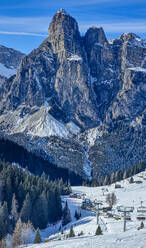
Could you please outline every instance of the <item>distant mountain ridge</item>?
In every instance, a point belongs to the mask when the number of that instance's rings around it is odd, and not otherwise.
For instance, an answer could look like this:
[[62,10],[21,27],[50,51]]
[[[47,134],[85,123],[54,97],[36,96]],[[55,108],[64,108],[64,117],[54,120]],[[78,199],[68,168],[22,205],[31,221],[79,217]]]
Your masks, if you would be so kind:
[[23,58],[16,76],[8,80],[3,88],[1,93],[0,110],[1,114],[0,119],[0,132],[1,136],[19,144],[29,151],[33,152],[59,167],[67,168],[69,171],[73,171],[84,178],[97,178],[120,169],[125,170],[128,166],[145,159],[145,128],[146,120],[145,116],[146,50],[146,42],[136,35],[132,33],[124,34],[110,42],[108,41],[102,28],[93,27],[89,28],[84,37],[81,37],[76,20],[68,14],[64,10],[60,10],[55,14],[49,27],[49,36],[39,47]]
[[8,48],[4,46],[0,45],[0,81],[1,83],[6,79],[16,74],[17,72],[17,70],[21,60],[24,56],[24,54],[11,48]]

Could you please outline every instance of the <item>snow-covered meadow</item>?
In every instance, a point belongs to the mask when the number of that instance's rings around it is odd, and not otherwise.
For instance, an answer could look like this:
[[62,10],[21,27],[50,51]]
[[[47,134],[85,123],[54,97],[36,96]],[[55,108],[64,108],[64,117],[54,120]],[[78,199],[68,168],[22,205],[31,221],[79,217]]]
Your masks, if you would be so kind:
[[[59,228],[61,223],[57,223],[56,226],[50,226],[45,230],[41,232],[42,238],[44,243],[37,245],[30,245],[29,248],[48,248],[55,248],[59,247],[64,248],[76,248],[80,247],[89,248],[99,247],[104,248],[146,248],[146,221],[144,221],[144,228],[140,230],[136,230],[140,225],[141,221],[137,220],[137,208],[141,206],[146,206],[146,172],[142,172],[134,177],[134,181],[142,181],[142,183],[135,183],[129,184],[129,179],[125,179],[124,181],[120,182],[121,188],[115,190],[115,183],[110,186],[100,187],[72,187],[73,193],[76,192],[87,195],[85,197],[90,199],[93,201],[96,199],[102,201],[104,206],[108,205],[105,202],[106,196],[108,193],[115,192],[117,199],[117,204],[113,208],[113,214],[120,218],[108,218],[106,214],[101,212],[99,223],[103,232],[103,235],[95,236],[95,232],[97,227],[96,213],[91,211],[81,210],[82,216],[77,222],[74,216],[75,210],[80,210],[81,208],[82,199],[76,199],[67,197],[63,197],[63,201],[67,200],[69,207],[71,211],[72,218],[72,222],[65,226],[63,234],[60,233]],[[134,210],[131,214],[131,220],[127,221],[126,228],[126,232],[123,232],[123,217],[121,217],[117,210],[117,206],[121,205],[128,207],[134,207]],[[68,235],[71,224],[73,226],[76,237],[68,239],[64,239],[67,233]],[[77,236],[83,230],[83,236]],[[45,239],[49,240],[46,244]],[[146,212],[144,215],[146,216]]]

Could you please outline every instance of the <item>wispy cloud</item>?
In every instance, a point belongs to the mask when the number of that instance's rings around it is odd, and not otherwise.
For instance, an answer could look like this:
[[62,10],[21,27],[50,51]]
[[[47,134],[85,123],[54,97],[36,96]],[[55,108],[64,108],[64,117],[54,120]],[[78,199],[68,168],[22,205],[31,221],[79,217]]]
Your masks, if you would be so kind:
[[47,32],[48,27],[51,19],[50,17],[14,17],[0,16],[0,29],[3,30],[10,32],[8,31],[14,30],[17,32],[31,32],[36,33],[40,32],[42,33]]
[[23,32],[14,32],[4,31],[0,31],[0,34],[9,35],[13,35],[28,36],[34,36],[43,37],[47,37],[47,33],[46,35],[44,34],[35,33]]
[[[35,36],[46,37],[47,35],[48,27],[51,20],[51,17],[25,17],[21,18],[17,17],[0,17],[0,34],[28,36]],[[94,20],[88,21],[90,20],[84,21],[80,19],[78,20],[79,24],[79,28],[81,33],[85,33],[89,27],[94,26],[102,26],[104,29],[106,33],[120,33],[129,32],[142,33],[146,33],[146,19],[142,20],[134,19],[126,20],[122,22],[119,21],[119,19],[112,19],[112,17],[108,17],[108,19],[106,16],[98,15]]]

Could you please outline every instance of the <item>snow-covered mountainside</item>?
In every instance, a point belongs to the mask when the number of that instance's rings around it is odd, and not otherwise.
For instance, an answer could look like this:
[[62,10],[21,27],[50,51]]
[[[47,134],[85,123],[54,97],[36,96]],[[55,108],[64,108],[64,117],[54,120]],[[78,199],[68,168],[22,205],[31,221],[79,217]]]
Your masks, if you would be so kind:
[[[145,248],[146,236],[146,220],[143,220],[144,225],[143,229],[137,230],[140,225],[141,221],[136,218],[142,216],[146,218],[146,171],[134,176],[134,183],[130,184],[129,182],[130,178],[124,180],[118,183],[122,187],[115,189],[115,183],[110,186],[100,187],[91,188],[93,187],[73,187],[73,193],[77,193],[80,195],[85,195],[85,198],[89,199],[93,202],[97,200],[102,202],[102,207],[108,206],[106,202],[105,202],[107,194],[111,193],[115,193],[117,198],[117,202],[114,206],[112,212],[108,211],[113,216],[109,217],[107,212],[100,210],[99,221],[103,234],[99,236],[95,236],[95,232],[97,227],[97,223],[96,210],[91,211],[83,210],[81,206],[83,199],[76,199],[67,197],[63,197],[63,200],[67,200],[70,210],[71,210],[72,222],[63,228],[64,230],[63,234],[59,231],[60,223],[58,223],[54,226],[49,225],[47,229],[40,232],[44,243],[37,245],[31,245],[27,247],[32,248],[47,248],[51,247],[56,248],[60,247],[65,248],[70,248],[87,247],[92,248],[96,247],[105,248]],[[118,212],[118,206],[125,207],[131,207],[133,211],[126,217],[131,219],[126,221],[126,230],[127,231],[123,232],[124,220],[122,213]],[[70,227],[72,224],[76,237],[72,238],[65,239],[65,235],[69,233]],[[81,218],[77,221],[74,216],[75,210],[81,211]],[[83,231],[81,238],[77,235]],[[47,244],[44,240],[48,240]],[[23,248],[26,246],[22,246]]]
[[[120,169],[124,170],[135,163],[138,163],[146,158],[145,139],[146,127],[145,129],[146,120],[145,103],[146,87],[146,42],[133,33],[123,34],[119,37],[109,42],[102,28],[92,27],[88,29],[84,37],[81,37],[76,20],[63,10],[59,10],[54,16],[49,27],[49,36],[39,47],[23,58],[18,70],[16,76],[7,80],[0,92],[0,135],[23,146],[27,149],[54,163],[55,165],[67,168],[78,174],[84,178],[94,179],[116,171]],[[12,64],[6,66],[13,70]],[[3,67],[3,73],[6,71]]]

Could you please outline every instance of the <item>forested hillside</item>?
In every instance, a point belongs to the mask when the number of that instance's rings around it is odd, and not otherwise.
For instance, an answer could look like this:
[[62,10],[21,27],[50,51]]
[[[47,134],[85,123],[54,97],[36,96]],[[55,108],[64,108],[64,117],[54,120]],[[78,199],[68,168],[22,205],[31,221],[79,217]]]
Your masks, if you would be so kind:
[[55,222],[62,218],[62,208],[60,195],[70,193],[70,185],[68,184],[64,185],[62,180],[58,180],[53,182],[43,173],[40,177],[29,173],[27,169],[24,171],[16,166],[12,166],[11,164],[0,161],[0,240],[8,233],[12,234],[14,230],[16,224],[19,218],[24,223],[31,222],[34,228],[46,228],[48,222]]

